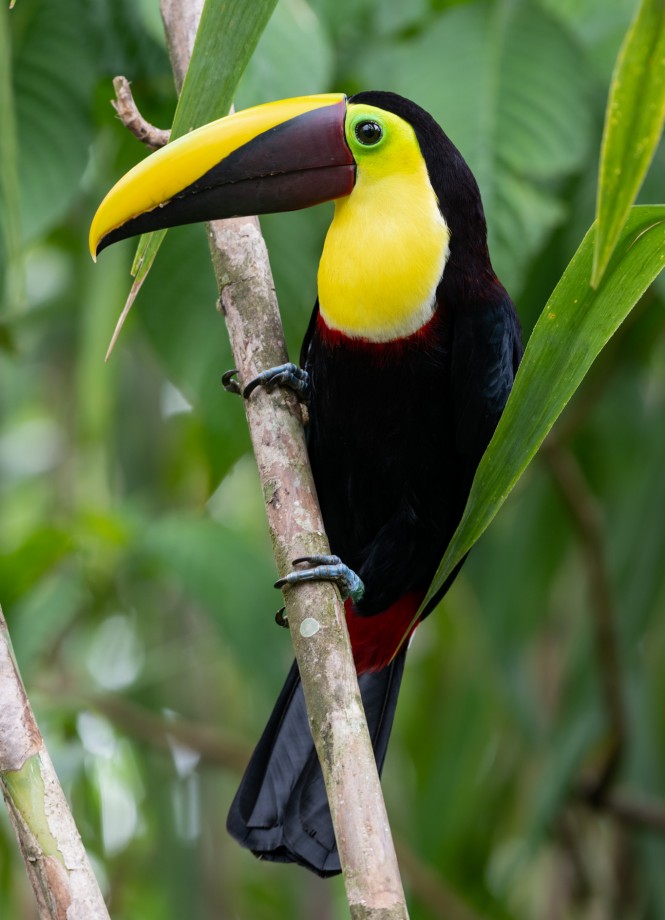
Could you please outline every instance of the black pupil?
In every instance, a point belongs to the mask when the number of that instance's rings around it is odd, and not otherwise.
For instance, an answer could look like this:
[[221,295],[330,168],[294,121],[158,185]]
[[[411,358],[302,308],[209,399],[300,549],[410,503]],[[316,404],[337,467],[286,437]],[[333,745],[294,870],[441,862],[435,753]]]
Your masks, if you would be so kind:
[[359,123],[356,127],[355,132],[358,139],[362,144],[369,145],[378,143],[382,136],[382,130],[380,125],[373,121],[365,121]]

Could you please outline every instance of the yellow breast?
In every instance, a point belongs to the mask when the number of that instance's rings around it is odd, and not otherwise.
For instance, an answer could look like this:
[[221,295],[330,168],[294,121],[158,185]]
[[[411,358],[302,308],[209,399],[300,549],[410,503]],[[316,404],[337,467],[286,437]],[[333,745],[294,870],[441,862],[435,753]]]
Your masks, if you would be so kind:
[[328,326],[349,336],[380,342],[411,335],[432,317],[436,289],[442,276],[448,254],[449,230],[439,210],[425,164],[410,126],[401,121],[398,129],[406,135],[376,157],[358,164],[356,184],[351,195],[336,202],[334,219],[328,231],[318,273],[318,290],[321,315]]

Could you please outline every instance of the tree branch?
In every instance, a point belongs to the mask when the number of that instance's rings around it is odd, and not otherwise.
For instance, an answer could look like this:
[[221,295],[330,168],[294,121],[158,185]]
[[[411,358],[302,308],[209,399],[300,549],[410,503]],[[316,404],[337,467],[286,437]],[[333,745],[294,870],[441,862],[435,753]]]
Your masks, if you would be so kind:
[[109,920],[107,909],[29,703],[13,656],[7,625],[0,608],[0,784],[8,811],[35,895],[41,920]]
[[641,796],[636,796],[624,790],[615,790],[608,793],[600,804],[600,808],[608,813],[626,825],[634,828],[651,830],[663,834],[665,833],[665,806],[660,802]]
[[597,805],[601,803],[615,777],[625,748],[626,730],[626,718],[622,693],[618,645],[615,627],[615,612],[611,586],[605,562],[600,513],[583,474],[572,453],[553,440],[548,440],[543,451],[557,486],[578,532],[584,550],[589,583],[590,604],[593,615],[595,642],[602,692],[609,725],[609,743],[604,762],[594,778],[588,783],[586,796],[589,801]]
[[[241,773],[251,752],[240,740],[227,738],[217,727],[190,721],[179,716],[170,718],[115,695],[69,693],[66,688],[39,687],[50,700],[57,700],[61,706],[64,698],[77,712],[83,706],[89,706],[110,720],[114,725],[139,742],[168,750],[173,741],[189,748],[201,756],[201,764]],[[465,904],[435,869],[425,864],[404,842],[397,839],[396,847],[406,880],[415,896],[425,904],[433,916],[445,920],[482,920],[480,916]],[[637,794],[628,789],[609,790],[599,805],[590,803],[588,785],[580,783],[574,791],[576,798],[584,805],[593,807],[631,828],[665,834],[665,805],[658,800]],[[592,890],[578,851],[580,843],[579,833],[570,822],[570,813],[564,813],[556,825],[556,836],[569,864],[570,875],[567,880],[577,897],[587,897]],[[552,917],[568,917],[567,897],[560,881],[555,885],[562,904],[560,911],[552,901]]]
[[[216,727],[177,716],[166,716],[117,695],[77,693],[66,682],[62,687],[45,686],[40,688],[48,698],[62,706],[63,700],[77,712],[87,706],[104,716],[116,727],[139,743],[169,751],[174,743],[185,746],[201,757],[201,767],[220,768],[236,774],[242,773],[252,751],[242,741],[228,737]],[[479,914],[469,907],[436,869],[428,865],[404,842],[396,838],[396,847],[407,884],[413,893],[437,920],[483,920],[484,914]]]
[[144,743],[167,750],[171,749],[173,743],[190,749],[200,755],[202,760],[208,764],[241,773],[252,753],[246,744],[238,740],[226,737],[215,727],[190,721],[180,716],[166,717],[134,703],[120,696],[97,694],[82,698],[81,702],[86,703],[127,734]]
[[[408,917],[392,839],[362,705],[345,622],[344,609],[337,590],[327,583],[313,583],[288,590],[285,595],[292,639],[300,671],[312,732],[323,771],[351,913],[358,920],[389,920]],[[309,464],[299,408],[293,396],[281,391],[269,394],[260,389],[244,404],[260,476],[276,561],[280,573],[287,571],[296,557],[329,551]],[[220,293],[220,307],[224,315],[241,382],[247,382],[264,369],[286,361],[286,349],[265,245],[255,217],[209,224],[209,242]],[[160,0],[176,82],[180,89],[190,58],[202,4],[176,0]]]
[[137,106],[132,95],[130,83],[124,76],[118,75],[113,81],[116,97],[111,103],[115,109],[121,122],[136,138],[152,150],[165,146],[169,142],[170,131],[157,128],[144,119]]

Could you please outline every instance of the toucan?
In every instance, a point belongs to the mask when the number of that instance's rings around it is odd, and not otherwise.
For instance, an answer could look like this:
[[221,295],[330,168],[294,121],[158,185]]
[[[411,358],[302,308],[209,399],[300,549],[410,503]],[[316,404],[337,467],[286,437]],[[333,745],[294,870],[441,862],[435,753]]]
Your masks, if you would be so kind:
[[[277,585],[282,588],[313,578],[332,579],[340,586],[362,696],[378,768],[382,770],[411,632],[436,606],[456,572],[417,616],[438,564],[461,517],[475,471],[506,403],[522,352],[520,325],[510,297],[495,275],[488,252],[486,224],[478,186],[465,160],[431,115],[416,104],[392,92],[368,91],[349,96],[333,94],[300,97],[256,106],[201,127],[147,157],[118,182],[101,204],[91,226],[90,245],[93,257],[109,244],[144,232],[199,221],[304,208],[329,200],[335,203],[318,270],[318,296],[304,340],[300,362],[267,369],[242,391],[248,399],[256,387],[290,386],[308,406],[308,450],[332,555],[298,560]],[[231,835],[262,859],[300,864],[322,876],[339,873],[340,864],[321,771],[310,732],[298,670],[294,663],[232,803],[227,824]]]

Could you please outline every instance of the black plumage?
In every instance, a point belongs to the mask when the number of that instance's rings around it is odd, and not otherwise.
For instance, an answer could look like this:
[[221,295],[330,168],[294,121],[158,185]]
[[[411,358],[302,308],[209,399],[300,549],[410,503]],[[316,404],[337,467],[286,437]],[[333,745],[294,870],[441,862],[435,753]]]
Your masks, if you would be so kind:
[[[413,126],[441,210],[451,232],[449,257],[436,293],[436,307],[432,320],[410,337],[380,344],[347,337],[326,327],[316,307],[306,336],[301,360],[312,378],[308,443],[313,472],[332,551],[361,576],[365,594],[355,606],[347,600],[347,615],[365,707],[379,769],[383,763],[404,666],[405,649],[392,659],[405,629],[424,595],[464,508],[474,473],[504,408],[521,355],[520,327],[510,298],[494,274],[488,252],[485,220],[477,184],[460,153],[428,113],[410,101],[391,93],[369,92],[350,97],[349,103],[364,103],[394,112]],[[340,870],[325,792],[306,717],[298,673],[294,664],[231,808],[227,827],[233,836],[263,858],[297,862],[324,876]],[[425,611],[426,616],[447,588],[447,584]]]

